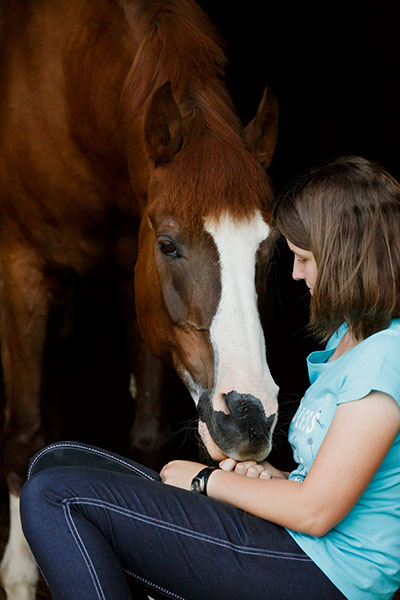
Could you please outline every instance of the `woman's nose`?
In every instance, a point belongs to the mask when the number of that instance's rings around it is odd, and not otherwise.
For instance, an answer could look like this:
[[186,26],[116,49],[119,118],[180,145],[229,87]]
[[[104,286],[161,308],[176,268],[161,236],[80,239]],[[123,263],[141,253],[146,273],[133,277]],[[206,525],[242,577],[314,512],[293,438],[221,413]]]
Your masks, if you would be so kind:
[[303,269],[301,263],[296,262],[296,260],[294,260],[292,274],[293,279],[296,281],[298,281],[304,279]]

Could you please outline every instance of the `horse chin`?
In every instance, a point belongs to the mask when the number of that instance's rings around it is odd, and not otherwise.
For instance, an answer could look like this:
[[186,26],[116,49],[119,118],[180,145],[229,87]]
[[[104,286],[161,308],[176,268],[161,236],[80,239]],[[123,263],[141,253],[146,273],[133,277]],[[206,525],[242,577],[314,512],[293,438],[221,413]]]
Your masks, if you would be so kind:
[[241,461],[253,460],[259,463],[265,460],[271,451],[272,447],[271,441],[270,443],[269,441],[265,448],[261,449],[258,453],[251,452],[246,448],[237,452],[233,452],[229,454],[230,457],[240,462]]
[[199,433],[207,451],[211,458],[215,461],[221,461],[229,456],[221,450],[217,445],[211,436],[207,426],[203,421],[199,421],[198,428]]
[[203,421],[199,421],[198,430],[202,440],[208,453],[213,460],[218,462],[229,457],[239,462],[247,460],[253,460],[257,462],[263,462],[269,454],[272,448],[271,442],[269,442],[264,449],[260,450],[260,453],[255,454],[244,448],[237,450],[233,449],[227,449],[224,451],[220,448],[211,436],[207,426]]

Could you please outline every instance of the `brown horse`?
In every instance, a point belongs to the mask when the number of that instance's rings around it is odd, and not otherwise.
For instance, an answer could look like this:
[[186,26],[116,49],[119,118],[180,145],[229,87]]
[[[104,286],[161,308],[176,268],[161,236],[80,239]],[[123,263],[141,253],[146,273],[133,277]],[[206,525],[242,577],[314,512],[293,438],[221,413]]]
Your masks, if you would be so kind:
[[141,335],[152,353],[175,367],[199,407],[199,430],[211,457],[264,458],[269,452],[277,410],[277,388],[266,365],[264,339],[258,314],[255,281],[256,263],[265,260],[264,243],[269,234],[271,188],[264,170],[272,158],[276,137],[277,106],[273,98],[266,92],[254,120],[243,130],[235,115],[223,81],[225,60],[215,30],[198,6],[191,0],[4,0],[1,40],[0,157],[0,199],[1,353],[5,386],[5,422],[1,445],[3,469],[11,492],[11,535],[3,561],[2,577],[9,599],[33,598],[36,577],[29,554],[21,550],[18,509],[18,498],[28,460],[44,443],[40,415],[41,365],[49,307],[66,273],[84,274],[114,254],[127,260],[126,248],[135,248],[138,224],[140,229],[135,278],[136,313]]

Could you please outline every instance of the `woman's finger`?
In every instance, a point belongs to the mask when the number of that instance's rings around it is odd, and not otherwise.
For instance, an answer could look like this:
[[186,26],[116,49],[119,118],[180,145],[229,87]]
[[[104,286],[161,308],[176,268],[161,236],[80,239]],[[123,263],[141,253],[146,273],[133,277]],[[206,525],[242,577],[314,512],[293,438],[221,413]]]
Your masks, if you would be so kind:
[[229,458],[227,458],[219,462],[219,466],[222,470],[229,471],[233,471],[236,465],[237,465],[237,461],[235,459]]
[[254,465],[249,467],[246,473],[246,476],[252,478],[259,478],[261,473],[265,470],[264,469],[261,465],[257,464]]
[[238,462],[234,470],[235,472],[236,473],[242,475],[246,475],[247,472],[249,468],[256,465],[256,461],[252,460],[248,460],[250,461],[244,461]]

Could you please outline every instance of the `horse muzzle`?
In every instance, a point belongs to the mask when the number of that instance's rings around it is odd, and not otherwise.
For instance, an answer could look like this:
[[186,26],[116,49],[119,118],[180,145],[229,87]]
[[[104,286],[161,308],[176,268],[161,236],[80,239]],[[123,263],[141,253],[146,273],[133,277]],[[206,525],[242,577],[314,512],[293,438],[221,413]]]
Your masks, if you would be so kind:
[[201,397],[198,406],[199,420],[205,423],[212,438],[215,443],[223,453],[239,461],[248,460],[263,461],[268,455],[272,446],[272,435],[277,419],[277,413],[267,416],[260,400],[250,394],[241,394],[235,391],[224,394],[224,400],[229,413],[214,410],[209,397],[205,392]]

